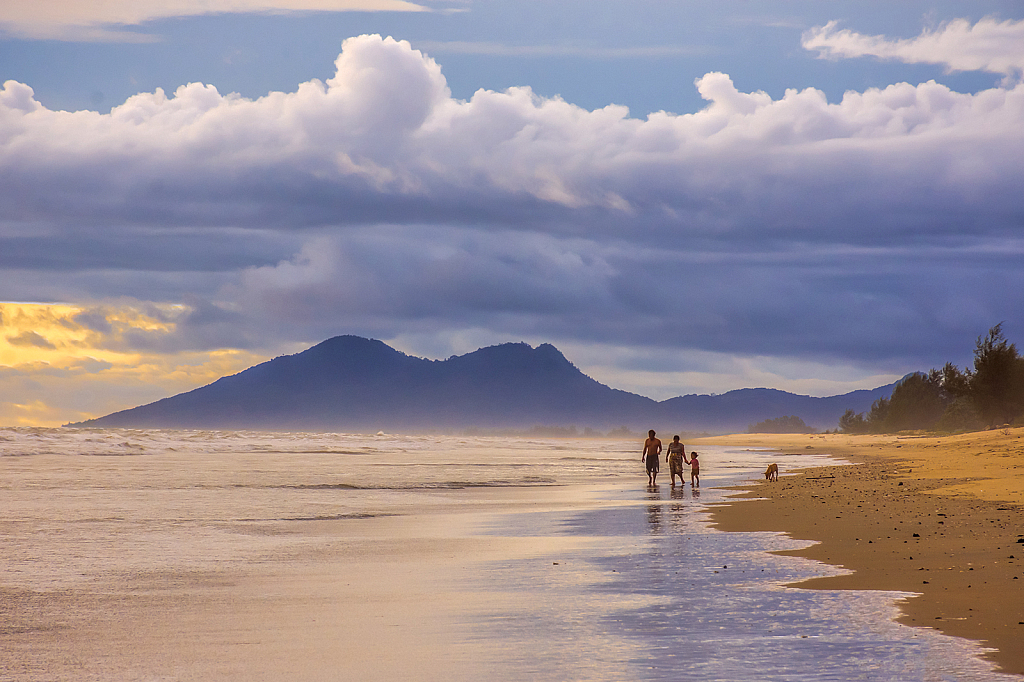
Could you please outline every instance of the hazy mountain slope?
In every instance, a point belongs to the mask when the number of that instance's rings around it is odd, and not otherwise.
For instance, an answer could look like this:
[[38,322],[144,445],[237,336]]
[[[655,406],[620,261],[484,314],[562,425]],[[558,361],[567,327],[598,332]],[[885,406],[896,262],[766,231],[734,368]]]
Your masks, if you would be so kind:
[[891,393],[892,386],[827,398],[801,396],[772,389],[744,389],[719,395],[687,395],[660,402],[609,387],[583,374],[550,343],[533,348],[524,343],[501,344],[439,362],[411,357],[379,341],[339,335],[298,354],[279,357],[195,390],[76,425],[111,427],[218,428],[346,430],[446,430],[464,428],[527,428],[540,425],[609,428],[624,426],[635,430],[742,431],[751,423],[792,414],[819,428],[832,428],[846,408],[864,412],[875,398]]

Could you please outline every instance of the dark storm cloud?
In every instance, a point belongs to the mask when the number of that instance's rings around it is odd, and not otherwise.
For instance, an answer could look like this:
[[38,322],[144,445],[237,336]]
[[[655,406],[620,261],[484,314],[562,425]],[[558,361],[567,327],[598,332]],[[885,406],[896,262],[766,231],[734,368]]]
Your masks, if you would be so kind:
[[743,355],[763,354],[870,363],[891,359],[939,364],[962,354],[979,331],[1024,303],[1024,277],[1018,268],[1020,245],[1014,253],[1005,242],[991,244],[992,254],[950,247],[944,249],[824,247],[752,252],[739,247],[731,252],[657,249],[523,233],[501,234],[421,226],[376,228],[323,239],[287,263],[246,271],[241,286],[247,297],[242,308],[269,321],[282,319],[298,325],[317,325],[321,335],[331,334],[333,319],[315,321],[318,311],[329,310],[386,338],[411,330],[440,332],[442,323],[467,328],[482,320],[503,333],[624,345],[699,348]]
[[937,363],[996,322],[1020,311],[1024,168],[1024,87],[1015,85],[964,95],[935,82],[848,93],[832,104],[817,90],[789,91],[780,99],[739,91],[725,74],[709,73],[695,83],[708,105],[699,113],[631,118],[622,106],[589,111],[521,89],[477,92],[468,102],[452,99],[438,65],[405,43],[366,35],[346,41],[334,78],[250,101],[195,83],[168,97],[161,92],[138,95],[109,113],[48,111],[35,101],[29,86],[9,81],[0,93],[0,239],[9,246],[0,263],[26,279],[2,294],[61,290],[42,271],[61,271],[64,290],[115,295],[185,301],[191,310],[171,337],[143,334],[124,343],[251,347],[276,339],[314,341],[339,331],[381,336],[486,327],[492,334],[878,364]]
[[277,263],[283,253],[298,246],[300,242],[293,237],[264,230],[217,229],[193,230],[181,229],[169,230],[135,229],[128,227],[83,229],[78,226],[47,228],[43,234],[0,236],[0,269],[18,268],[47,271],[90,270],[136,270],[171,272],[216,272]]

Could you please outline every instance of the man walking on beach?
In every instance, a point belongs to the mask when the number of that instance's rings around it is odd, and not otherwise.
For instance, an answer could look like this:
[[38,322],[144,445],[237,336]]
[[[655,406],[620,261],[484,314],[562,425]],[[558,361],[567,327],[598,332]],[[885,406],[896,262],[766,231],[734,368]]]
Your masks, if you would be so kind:
[[662,448],[662,444],[660,440],[655,437],[657,432],[650,430],[648,439],[645,442],[641,459],[645,464],[649,479],[649,485],[654,487],[659,469],[659,459]]

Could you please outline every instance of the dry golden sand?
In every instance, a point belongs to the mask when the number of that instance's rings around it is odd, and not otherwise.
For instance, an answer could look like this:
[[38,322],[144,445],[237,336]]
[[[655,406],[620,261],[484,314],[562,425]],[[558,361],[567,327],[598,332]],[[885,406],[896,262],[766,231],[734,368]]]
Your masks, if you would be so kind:
[[713,518],[718,528],[734,531],[782,531],[793,538],[819,541],[817,545],[790,553],[850,569],[850,575],[809,580],[799,585],[805,588],[895,590],[917,594],[902,605],[902,624],[936,628],[949,635],[974,639],[993,649],[988,655],[1004,672],[1024,675],[1024,429],[1017,428],[939,437],[903,435],[789,435],[743,434],[694,440],[693,445],[708,444],[775,449],[785,453],[828,453],[854,463],[850,466],[832,466],[784,472],[777,483],[756,482],[737,498],[763,498],[716,507]]

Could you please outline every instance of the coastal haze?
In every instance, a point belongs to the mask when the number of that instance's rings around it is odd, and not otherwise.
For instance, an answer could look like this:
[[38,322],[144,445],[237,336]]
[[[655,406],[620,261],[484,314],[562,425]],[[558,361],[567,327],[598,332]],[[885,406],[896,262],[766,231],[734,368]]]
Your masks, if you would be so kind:
[[652,423],[683,432],[737,432],[763,421],[792,415],[814,428],[835,429],[843,411],[866,412],[875,400],[890,396],[893,385],[824,399],[767,389],[734,391],[718,396],[681,396],[660,402],[608,387],[586,376],[551,345],[504,344],[440,361],[411,357],[375,340],[347,336],[329,339],[299,354],[277,358],[199,389],[72,426],[201,429],[263,429],[373,432],[377,430],[442,433],[457,430],[513,430],[572,435],[604,435],[606,431],[644,432]]

